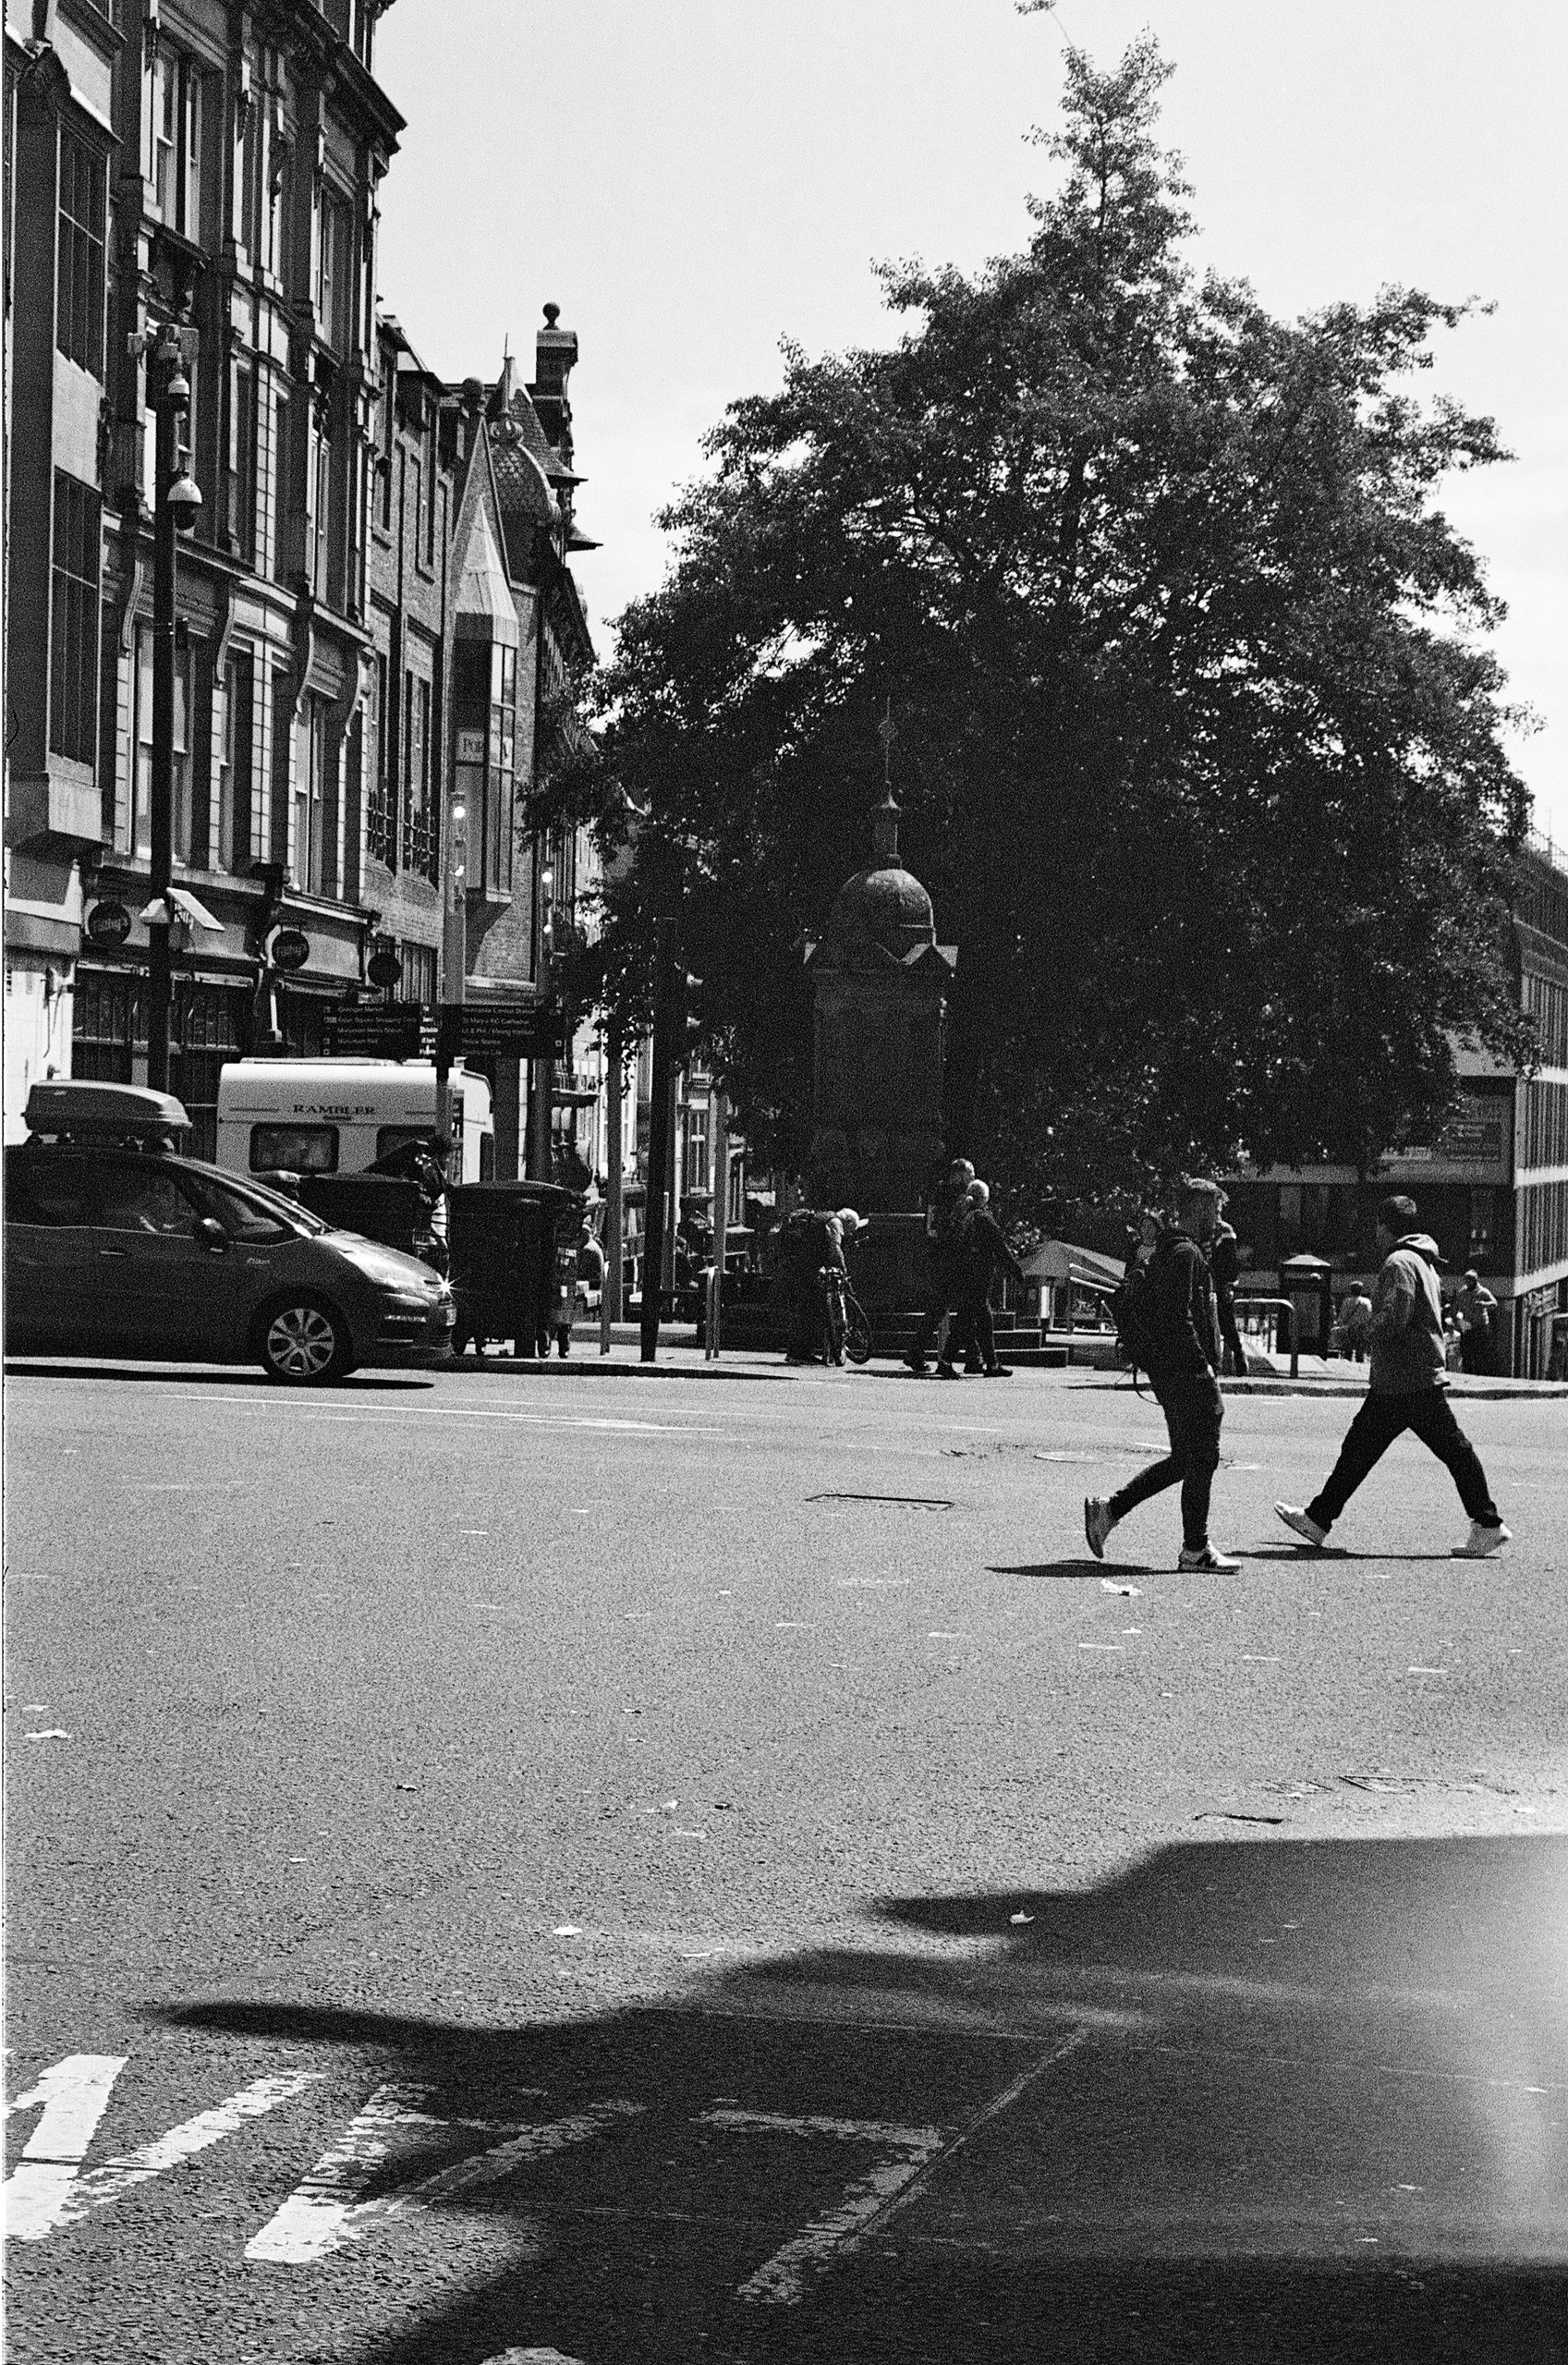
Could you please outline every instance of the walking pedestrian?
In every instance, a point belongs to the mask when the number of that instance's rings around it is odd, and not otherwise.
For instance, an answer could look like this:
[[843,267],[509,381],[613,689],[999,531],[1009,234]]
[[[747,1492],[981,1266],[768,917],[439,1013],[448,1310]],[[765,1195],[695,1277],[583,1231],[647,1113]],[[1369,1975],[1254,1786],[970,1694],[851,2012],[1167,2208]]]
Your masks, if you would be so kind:
[[993,1274],[1005,1272],[1022,1286],[1025,1272],[991,1212],[989,1185],[978,1178],[967,1185],[966,1198],[971,1211],[957,1249],[957,1296],[953,1352],[965,1351],[965,1373],[973,1376],[1011,1376],[1011,1370],[997,1359],[990,1294]]
[[1512,1540],[1489,1491],[1482,1464],[1454,1417],[1446,1391],[1442,1303],[1436,1271],[1439,1254],[1435,1240],[1416,1230],[1416,1207],[1409,1198],[1397,1196],[1384,1200],[1377,1213],[1377,1242],[1383,1262],[1374,1285],[1369,1391],[1351,1424],[1331,1475],[1307,1506],[1277,1503],[1277,1513],[1293,1533],[1312,1547],[1321,1547],[1350,1498],[1392,1443],[1408,1427],[1450,1470],[1471,1524],[1467,1536],[1456,1549],[1459,1556],[1486,1557]]
[[1480,1374],[1490,1371],[1493,1325],[1499,1306],[1496,1297],[1480,1281],[1477,1271],[1472,1267],[1464,1274],[1464,1285],[1454,1300],[1454,1311],[1459,1323],[1461,1367],[1465,1373]]
[[1238,1333],[1234,1303],[1234,1288],[1240,1271],[1241,1260],[1237,1234],[1222,1215],[1217,1224],[1209,1253],[1209,1270],[1214,1287],[1219,1327],[1223,1347],[1222,1371],[1227,1374],[1241,1377],[1246,1376],[1246,1361]]
[[1218,1466],[1223,1407],[1218,1382],[1222,1348],[1210,1276],[1204,1254],[1224,1203],[1224,1193],[1214,1183],[1189,1178],[1182,1187],[1174,1225],[1161,1233],[1141,1286],[1148,1292],[1146,1369],[1167,1423],[1169,1456],[1143,1469],[1109,1498],[1087,1497],[1084,1506],[1086,1537],[1093,1555],[1100,1559],[1111,1530],[1136,1506],[1172,1486],[1181,1486],[1183,1541],[1178,1568],[1232,1573],[1240,1564],[1213,1546],[1209,1538],[1209,1500],[1214,1472]]
[[919,1331],[903,1360],[917,1376],[925,1375],[927,1349],[935,1345],[938,1376],[951,1381],[960,1377],[953,1362],[952,1318],[956,1304],[961,1238],[968,1213],[967,1190],[976,1175],[972,1162],[954,1157],[944,1178],[927,1206],[928,1296]]

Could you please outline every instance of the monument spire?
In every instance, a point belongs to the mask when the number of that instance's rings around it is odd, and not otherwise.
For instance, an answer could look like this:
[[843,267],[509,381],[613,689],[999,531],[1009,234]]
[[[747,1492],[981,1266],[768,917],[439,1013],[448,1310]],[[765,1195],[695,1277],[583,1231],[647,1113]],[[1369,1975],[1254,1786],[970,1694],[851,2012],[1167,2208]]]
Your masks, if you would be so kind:
[[898,735],[892,720],[890,695],[878,732],[883,750],[884,779],[884,798],[873,816],[872,832],[874,867],[899,866],[897,833],[899,808],[893,795],[891,785],[891,757]]

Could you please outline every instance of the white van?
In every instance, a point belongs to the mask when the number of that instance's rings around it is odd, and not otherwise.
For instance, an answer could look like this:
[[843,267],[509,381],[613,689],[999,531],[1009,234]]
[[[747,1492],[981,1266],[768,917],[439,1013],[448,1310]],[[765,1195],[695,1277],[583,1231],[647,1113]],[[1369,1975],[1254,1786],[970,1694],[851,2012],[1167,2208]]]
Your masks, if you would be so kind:
[[[429,1139],[436,1127],[436,1077],[432,1063],[327,1057],[314,1060],[244,1059],[225,1064],[219,1076],[216,1164],[238,1175],[359,1173],[409,1140]],[[447,1173],[454,1183],[490,1179],[493,1174],[494,1140],[490,1089],[484,1079],[456,1065],[448,1077],[452,1152]]]

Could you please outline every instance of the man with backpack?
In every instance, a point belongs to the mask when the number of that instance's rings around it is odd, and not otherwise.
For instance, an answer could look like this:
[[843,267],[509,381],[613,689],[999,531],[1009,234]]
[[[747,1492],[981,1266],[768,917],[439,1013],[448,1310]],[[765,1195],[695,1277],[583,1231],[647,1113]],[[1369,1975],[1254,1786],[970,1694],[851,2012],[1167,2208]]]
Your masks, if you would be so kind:
[[1277,1515],[1303,1542],[1319,1549],[1349,1499],[1392,1442],[1407,1428],[1449,1469],[1471,1523],[1467,1538],[1455,1548],[1457,1557],[1486,1557],[1512,1541],[1493,1502],[1480,1460],[1456,1420],[1448,1398],[1442,1303],[1435,1268],[1440,1255],[1435,1240],[1416,1230],[1416,1207],[1409,1198],[1396,1195],[1382,1201],[1377,1212],[1376,1240],[1383,1262],[1374,1284],[1369,1389],[1344,1438],[1336,1465],[1319,1494],[1306,1506],[1277,1503]]
[[1184,1571],[1234,1572],[1240,1564],[1210,1544],[1208,1530],[1210,1490],[1219,1460],[1222,1402],[1217,1379],[1222,1352],[1206,1251],[1224,1203],[1224,1194],[1213,1182],[1189,1180],[1182,1186],[1175,1223],[1161,1234],[1148,1265],[1129,1272],[1117,1310],[1124,1346],[1148,1375],[1167,1422],[1170,1455],[1142,1470],[1109,1498],[1088,1497],[1085,1503],[1085,1532],[1090,1550],[1100,1559],[1111,1530],[1136,1506],[1172,1486],[1181,1486],[1183,1542],[1177,1567]]

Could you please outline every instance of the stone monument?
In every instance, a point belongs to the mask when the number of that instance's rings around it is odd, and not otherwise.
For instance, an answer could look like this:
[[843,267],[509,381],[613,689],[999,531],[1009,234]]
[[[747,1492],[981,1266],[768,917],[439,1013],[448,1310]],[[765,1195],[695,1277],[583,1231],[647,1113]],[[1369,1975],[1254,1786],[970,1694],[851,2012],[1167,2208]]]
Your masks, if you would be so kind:
[[921,1304],[924,1293],[924,1200],[932,1165],[942,1150],[943,1019],[958,951],[936,944],[933,908],[925,888],[898,861],[898,806],[890,792],[873,816],[871,860],[839,891],[821,940],[808,944],[806,960],[814,993],[813,1128],[808,1181],[812,1205],[851,1205],[872,1220],[857,1264],[857,1288],[869,1310],[906,1310]]

